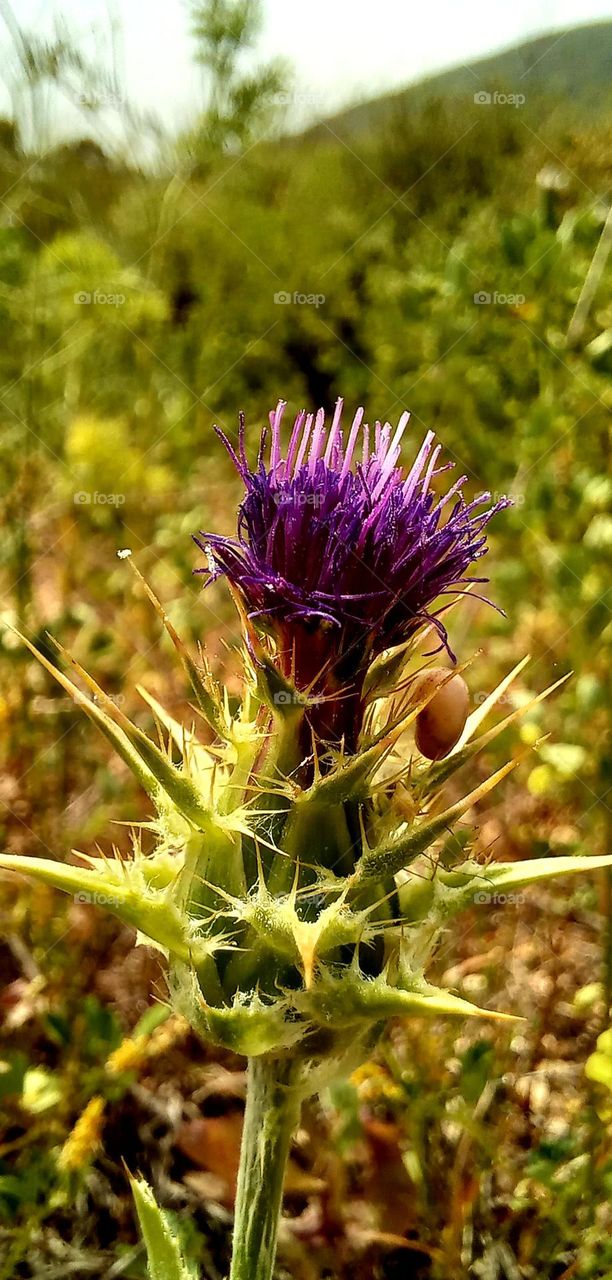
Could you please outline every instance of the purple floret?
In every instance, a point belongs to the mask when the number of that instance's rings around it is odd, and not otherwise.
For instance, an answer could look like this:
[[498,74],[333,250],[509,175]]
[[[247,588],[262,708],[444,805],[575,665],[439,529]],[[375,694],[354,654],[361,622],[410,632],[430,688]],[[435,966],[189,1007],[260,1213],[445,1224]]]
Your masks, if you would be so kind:
[[207,556],[209,582],[224,574],[240,595],[255,626],[274,635],[281,669],[302,689],[314,687],[327,695],[347,684],[357,689],[360,674],[376,654],[409,638],[425,623],[433,624],[448,649],[446,630],[438,615],[446,597],[487,579],[466,576],[468,568],[487,551],[485,529],[492,516],[510,503],[504,497],[491,506],[487,492],[466,504],[460,489],[467,477],[462,475],[441,498],[434,492],[431,481],[454,464],[438,465],[441,448],[429,431],[406,477],[399,465],[401,440],[410,416],[403,412],[396,430],[377,421],[372,429],[363,423],[364,409],[357,409],[345,445],[341,428],[342,400],[338,400],[329,431],[325,427],[324,412],[297,415],[285,456],[281,452],[281,423],[286,405],[282,400],[270,415],[271,435],[268,462],[263,461],[267,431],[263,431],[256,469],[250,470],[244,449],[244,421],[241,415],[238,454],[219,432],[247,489],[239,508],[237,539],[202,533],[196,541]]

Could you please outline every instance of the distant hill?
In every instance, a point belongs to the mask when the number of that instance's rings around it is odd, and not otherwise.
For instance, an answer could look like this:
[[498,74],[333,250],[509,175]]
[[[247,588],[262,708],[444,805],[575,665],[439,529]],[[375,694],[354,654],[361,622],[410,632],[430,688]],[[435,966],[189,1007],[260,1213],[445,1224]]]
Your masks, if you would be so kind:
[[587,109],[612,101],[612,21],[608,20],[549,33],[511,48],[430,76],[405,88],[344,110],[313,126],[307,133],[316,133],[327,125],[340,135],[355,135],[378,127],[398,110],[417,109],[432,99],[472,99],[475,93],[502,90],[508,93],[524,94],[528,100],[538,98],[564,99]]

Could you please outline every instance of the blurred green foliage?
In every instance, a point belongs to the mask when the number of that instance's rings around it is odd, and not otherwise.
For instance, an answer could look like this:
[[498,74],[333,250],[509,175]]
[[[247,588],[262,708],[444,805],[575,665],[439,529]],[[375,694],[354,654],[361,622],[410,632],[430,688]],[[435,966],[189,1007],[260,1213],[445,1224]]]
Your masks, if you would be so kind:
[[[337,395],[393,422],[409,407],[414,447],[434,427],[473,493],[486,488],[515,498],[492,530],[488,590],[505,617],[474,600],[452,617],[452,640],[462,660],[483,647],[470,679],[477,700],[528,650],[533,656],[520,696],[526,698],[572,668],[576,675],[527,723],[525,742],[551,737],[483,821],[483,843],[515,852],[599,851],[609,829],[609,756],[606,752],[612,482],[608,473],[612,264],[607,263],[578,343],[567,345],[567,330],[609,213],[612,118],[581,118],[569,105],[532,99],[523,107],[480,108],[471,95],[402,106],[348,140],[329,121],[303,136],[280,136],[281,105],[292,93],[283,68],[242,69],[258,30],[257,5],[194,5],[195,52],[206,73],[206,108],[184,137],[161,137],[126,104],[119,114],[127,141],[103,148],[96,136],[41,146],[40,85],[47,82],[82,95],[95,123],[116,83],[76,51],[62,28],[47,45],[16,38],[21,89],[14,120],[0,125],[0,568],[4,614],[45,647],[48,628],[70,645],[112,695],[130,702],[138,679],[182,702],[156,622],[115,553],[128,545],[188,640],[206,641],[231,692],[232,660],[220,642],[220,630],[235,627],[220,587],[200,598],[190,534],[201,528],[232,529],[239,488],[212,430],[215,421],[234,436],[238,409],[245,409],[251,446],[276,399],[330,409]],[[460,1168],[451,1217],[443,1189],[449,1123],[474,1144],[484,1262],[473,1275],[607,1277],[612,1266],[603,1215],[610,1185],[610,1160],[584,1090],[558,1141],[510,1133],[501,1107],[481,1121],[477,1110],[488,1080],[507,1069],[507,1050],[483,1040],[467,1042],[451,1061],[452,1045],[426,1031],[412,1056],[390,1044],[383,1069],[393,1085],[368,1102],[399,1123],[418,1238],[441,1241],[459,1267],[463,1208],[477,1194]],[[26,932],[34,959],[50,977],[44,1009],[32,1011],[27,1033],[12,1027],[0,1077],[0,1097],[17,1105],[0,1158],[0,1221],[12,1224],[2,1278],[29,1276],[28,1235],[51,1208],[60,1235],[66,1232],[66,1186],[57,1173],[57,1150],[93,1094],[118,1105],[129,1085],[108,1084],[103,1063],[120,1042],[126,1021],[86,993],[101,955],[46,904],[18,894],[7,905],[7,932]],[[142,801],[72,709],[6,634],[0,638],[1,826],[8,849],[57,855],[109,840],[109,818],[145,817]],[[358,1086],[346,1083],[334,1093],[337,1148],[344,1159],[365,1138]],[[499,1143],[511,1172],[486,1206],[486,1169]],[[591,1061],[590,1078],[608,1083],[609,1045],[603,1036]],[[124,1233],[116,1249],[126,1277],[145,1274]],[[572,910],[592,921],[596,903],[577,894]],[[520,1271],[511,1272],[502,1242],[523,1251]],[[108,1274],[108,1226],[96,1274]],[[422,1275],[442,1275],[434,1248]],[[111,838],[128,848],[129,832],[117,826]],[[116,1196],[117,1177],[104,1171]]]

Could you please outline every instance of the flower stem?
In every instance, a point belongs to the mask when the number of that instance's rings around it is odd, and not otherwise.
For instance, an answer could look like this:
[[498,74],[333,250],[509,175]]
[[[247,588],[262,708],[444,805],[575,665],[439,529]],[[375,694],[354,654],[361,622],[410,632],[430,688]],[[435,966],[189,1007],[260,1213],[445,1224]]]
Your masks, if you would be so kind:
[[301,1095],[297,1082],[297,1066],[290,1060],[263,1056],[249,1059],[246,1109],[240,1159],[235,1216],[233,1253],[230,1280],[271,1280],[273,1274],[285,1171],[291,1137],[299,1119]]

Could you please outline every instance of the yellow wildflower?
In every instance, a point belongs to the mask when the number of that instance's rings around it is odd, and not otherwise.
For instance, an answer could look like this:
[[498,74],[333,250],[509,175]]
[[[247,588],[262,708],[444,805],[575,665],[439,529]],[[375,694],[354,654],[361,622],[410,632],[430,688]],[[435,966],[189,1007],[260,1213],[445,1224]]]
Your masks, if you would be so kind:
[[94,1158],[99,1147],[102,1129],[102,1123],[105,1104],[104,1099],[99,1096],[93,1096],[77,1121],[61,1149],[58,1159],[59,1168],[65,1172],[78,1171],[89,1165]]

